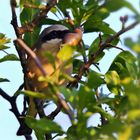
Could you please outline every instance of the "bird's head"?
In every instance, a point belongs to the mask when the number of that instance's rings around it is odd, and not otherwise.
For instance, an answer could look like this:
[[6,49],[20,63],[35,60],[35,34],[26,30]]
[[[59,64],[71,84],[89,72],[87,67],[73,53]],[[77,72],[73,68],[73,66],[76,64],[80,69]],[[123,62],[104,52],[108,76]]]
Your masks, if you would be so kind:
[[40,35],[37,43],[37,47],[39,47],[42,45],[40,44],[46,43],[57,44],[55,43],[61,42],[62,42],[62,41],[66,34],[70,32],[68,28],[62,25],[56,24],[57,25],[53,25],[44,29]]

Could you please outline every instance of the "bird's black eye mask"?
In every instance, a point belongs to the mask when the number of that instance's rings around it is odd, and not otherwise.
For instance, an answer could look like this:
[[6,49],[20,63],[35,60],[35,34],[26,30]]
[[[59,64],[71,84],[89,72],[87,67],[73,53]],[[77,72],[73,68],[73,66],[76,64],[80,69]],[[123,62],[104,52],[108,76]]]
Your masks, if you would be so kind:
[[58,31],[53,31],[44,36],[41,40],[43,42],[50,41],[48,40],[55,39],[63,39],[65,35],[66,34],[71,32],[68,30],[56,30]]

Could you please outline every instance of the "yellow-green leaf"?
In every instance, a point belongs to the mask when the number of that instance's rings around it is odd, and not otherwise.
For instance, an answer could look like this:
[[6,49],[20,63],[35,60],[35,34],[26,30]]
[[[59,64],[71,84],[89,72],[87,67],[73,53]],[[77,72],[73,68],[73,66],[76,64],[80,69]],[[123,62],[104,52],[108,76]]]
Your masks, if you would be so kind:
[[60,60],[64,61],[68,60],[72,57],[74,52],[74,48],[72,46],[65,44],[64,44],[61,49],[58,53],[57,56]]
[[105,75],[105,80],[107,84],[115,85],[119,85],[120,83],[120,78],[117,72],[115,71],[108,71]]

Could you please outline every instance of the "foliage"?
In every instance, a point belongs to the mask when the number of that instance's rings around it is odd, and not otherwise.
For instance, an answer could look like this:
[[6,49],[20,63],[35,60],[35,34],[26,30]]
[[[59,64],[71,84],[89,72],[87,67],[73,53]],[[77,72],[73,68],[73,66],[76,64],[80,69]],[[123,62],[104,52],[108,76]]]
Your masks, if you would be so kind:
[[[65,45],[58,54],[58,57],[62,60],[67,62],[66,66],[73,61],[73,75],[78,75],[82,66],[86,66],[85,58],[86,58],[90,65],[87,69],[83,69],[84,71],[80,80],[77,82],[76,87],[67,88],[63,86],[59,86],[58,83],[49,82],[51,92],[52,91],[58,91],[62,93],[65,99],[70,105],[74,113],[74,117],[71,121],[71,125],[67,131],[62,130],[61,125],[46,117],[41,118],[38,120],[30,116],[25,117],[25,121],[28,126],[33,129],[38,140],[45,140],[44,134],[54,134],[53,140],[55,138],[63,140],[78,140],[76,139],[85,140],[91,139],[104,140],[127,140],[131,139],[136,140],[140,140],[140,103],[139,105],[140,94],[140,34],[137,39],[138,40],[133,41],[132,37],[124,39],[125,44],[129,49],[129,51],[125,50],[120,52],[111,63],[110,66],[105,74],[94,70],[94,65],[100,70],[98,65],[106,53],[106,51],[112,48],[118,48],[117,45],[121,39],[117,36],[102,49],[100,48],[104,42],[116,34],[118,34],[103,20],[109,17],[111,13],[121,9],[121,8],[125,7],[132,11],[137,21],[140,13],[128,2],[124,0],[82,0],[60,0],[56,6],[52,8],[49,12],[58,18],[58,20],[54,19],[48,14],[48,17],[41,20],[37,26],[30,32],[25,32],[23,39],[30,48],[32,48],[38,38],[38,37],[43,25],[58,24],[62,24],[68,27],[72,32],[73,28],[69,23],[66,16],[69,11],[72,16],[75,28],[80,26],[84,27],[84,33],[93,33],[97,34],[97,38],[92,41],[88,49],[82,40],[82,50],[80,49],[71,48],[69,45]],[[44,3],[40,2],[40,0],[30,0],[28,1],[20,0],[20,4],[16,7],[21,9],[20,18],[21,26],[25,26],[29,23],[31,24],[35,17],[42,7],[45,7]],[[23,94],[30,97],[41,98],[47,98],[44,95],[33,91],[26,90],[24,91],[18,91],[19,94],[14,94],[17,96]],[[87,127],[88,121],[96,113],[100,114],[100,125]],[[6,38],[4,34],[0,34],[0,51],[4,51],[9,48],[6,44],[11,40]],[[20,60],[13,54],[6,54],[6,56],[0,58],[0,62]],[[69,79],[72,83],[74,79],[62,73],[61,77]],[[54,58],[52,58],[51,54],[46,54],[49,58],[50,62],[54,65]],[[8,79],[0,77],[0,82],[8,82]],[[50,81],[47,78],[41,77],[42,81]],[[68,114],[67,110],[63,109],[62,112]],[[56,96],[53,100],[57,105]],[[76,53],[72,59],[72,56],[74,51]],[[103,91],[109,90],[110,94]],[[63,139],[58,137],[64,135]],[[105,110],[104,106],[109,106]],[[108,113],[110,109],[112,113]]]

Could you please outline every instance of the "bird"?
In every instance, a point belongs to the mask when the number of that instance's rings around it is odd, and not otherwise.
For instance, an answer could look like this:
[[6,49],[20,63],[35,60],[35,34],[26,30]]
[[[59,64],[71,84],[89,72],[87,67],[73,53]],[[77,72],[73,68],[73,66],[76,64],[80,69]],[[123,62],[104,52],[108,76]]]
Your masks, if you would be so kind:
[[[63,46],[63,44],[65,44],[72,47],[78,45],[82,38],[82,32],[81,28],[75,28],[73,32],[70,31],[66,26],[59,24],[54,24],[44,29],[39,36],[38,39],[33,47],[34,48],[34,52],[40,61],[41,64],[48,78],[49,76],[51,81],[52,82],[59,85],[66,85],[68,81],[67,79],[61,79],[59,78],[61,73],[64,73],[70,76],[72,73],[72,68],[73,70],[72,63],[71,63],[67,65],[63,65],[64,61],[59,58],[58,54],[61,50]],[[39,68],[36,64],[32,57],[28,56],[27,61],[27,69],[26,82],[29,88],[27,89],[37,92],[41,92],[45,94],[48,94],[48,96],[51,96],[48,90],[48,82],[44,81],[39,81],[39,77],[43,75]],[[35,111],[35,107],[33,98],[29,98],[29,109],[27,114],[31,116],[35,117],[37,112]],[[23,123],[17,132],[17,135],[25,135],[25,133],[30,134],[31,130],[30,129],[26,129],[26,124]],[[53,64],[49,59],[49,55],[54,61]]]

